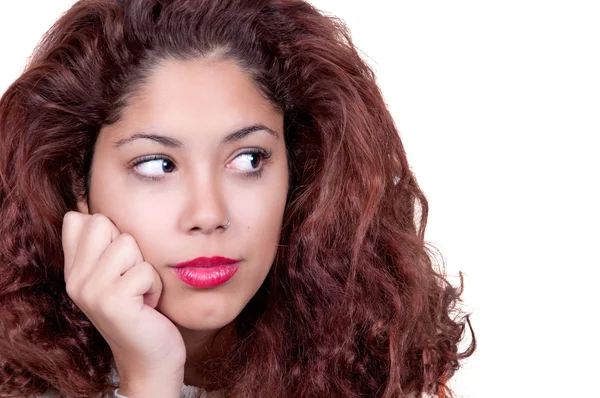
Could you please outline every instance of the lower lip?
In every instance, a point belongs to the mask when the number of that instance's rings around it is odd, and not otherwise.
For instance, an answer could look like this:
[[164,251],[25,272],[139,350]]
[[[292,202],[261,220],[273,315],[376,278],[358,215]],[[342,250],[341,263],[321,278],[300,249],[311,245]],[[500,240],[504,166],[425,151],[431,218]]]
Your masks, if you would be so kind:
[[233,275],[237,272],[239,263],[205,268],[199,267],[190,267],[174,268],[174,271],[181,280],[191,286],[197,288],[212,288],[223,284],[233,277]]

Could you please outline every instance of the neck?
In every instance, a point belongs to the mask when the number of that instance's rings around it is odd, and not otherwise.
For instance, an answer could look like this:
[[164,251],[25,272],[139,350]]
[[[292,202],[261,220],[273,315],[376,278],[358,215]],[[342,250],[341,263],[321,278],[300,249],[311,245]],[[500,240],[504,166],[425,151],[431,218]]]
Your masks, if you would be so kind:
[[205,361],[222,356],[227,346],[232,340],[234,331],[232,325],[228,325],[220,329],[214,330],[192,330],[181,327],[179,329],[181,333],[186,347],[187,357],[184,372],[184,384],[200,387],[210,391],[222,388],[223,381],[218,378],[219,375],[210,374],[202,365]]

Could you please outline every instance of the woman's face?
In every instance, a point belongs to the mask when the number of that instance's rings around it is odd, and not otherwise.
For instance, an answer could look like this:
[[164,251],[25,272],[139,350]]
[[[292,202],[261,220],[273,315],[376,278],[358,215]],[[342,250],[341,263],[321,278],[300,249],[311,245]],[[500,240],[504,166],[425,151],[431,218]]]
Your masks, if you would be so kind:
[[[163,291],[157,309],[179,326],[194,330],[214,330],[230,323],[241,311],[262,284],[274,260],[277,251],[288,187],[288,172],[283,130],[283,116],[265,99],[249,77],[233,61],[198,59],[190,61],[165,61],[156,68],[150,78],[124,110],[121,121],[101,129],[95,148],[90,185],[90,213],[101,213],[110,218],[120,231],[131,234],[136,240],[146,261],[154,266],[163,283]],[[180,279],[172,266],[198,258],[217,256],[239,260],[237,272],[226,282],[214,287],[194,287]]]

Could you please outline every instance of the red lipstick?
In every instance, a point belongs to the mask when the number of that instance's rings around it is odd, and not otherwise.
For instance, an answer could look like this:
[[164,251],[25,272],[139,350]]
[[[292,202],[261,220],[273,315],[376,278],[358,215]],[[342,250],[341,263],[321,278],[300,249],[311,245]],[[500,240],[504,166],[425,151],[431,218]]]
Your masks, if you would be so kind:
[[201,257],[182,263],[172,266],[176,274],[182,281],[195,288],[209,288],[218,286],[228,281],[237,272],[239,265],[239,260],[216,256],[214,257]]

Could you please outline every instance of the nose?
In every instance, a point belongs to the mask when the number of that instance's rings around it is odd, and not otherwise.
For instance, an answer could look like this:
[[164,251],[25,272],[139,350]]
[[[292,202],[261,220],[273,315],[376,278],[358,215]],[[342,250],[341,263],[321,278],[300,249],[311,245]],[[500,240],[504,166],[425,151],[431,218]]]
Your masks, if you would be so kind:
[[200,177],[196,176],[188,179],[185,184],[184,193],[185,197],[180,219],[181,228],[187,233],[203,233],[207,234],[219,231],[223,231],[227,228],[228,218],[223,190],[216,178],[209,176]]

